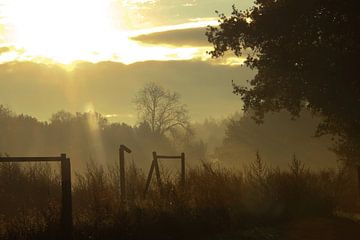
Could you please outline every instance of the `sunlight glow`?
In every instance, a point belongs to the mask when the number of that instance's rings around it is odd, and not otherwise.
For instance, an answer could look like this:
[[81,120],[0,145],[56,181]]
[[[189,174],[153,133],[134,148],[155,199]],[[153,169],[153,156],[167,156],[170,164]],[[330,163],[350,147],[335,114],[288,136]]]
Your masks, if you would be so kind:
[[190,19],[190,22],[174,25],[168,25],[151,28],[134,31],[133,31],[131,36],[134,36],[148,34],[156,32],[168,31],[173,30],[179,30],[192,28],[196,28],[205,27],[210,25],[214,26],[219,24],[218,23],[216,19],[204,19],[198,18],[200,19]]
[[29,61],[45,63],[61,63],[71,69],[74,62],[83,61],[93,62],[108,61],[115,61],[127,64],[141,61],[156,60],[160,61],[173,60],[207,59],[205,50],[197,47],[177,47],[161,45],[150,45],[134,41],[131,38],[137,35],[148,34],[156,32],[194,28],[217,24],[213,18],[201,19],[191,19],[186,23],[175,25],[168,25],[138,30],[126,30],[126,22],[118,16],[127,9],[114,9],[114,0],[3,0],[1,13],[6,26],[6,37],[9,45],[14,46],[14,50],[0,55],[0,62],[15,61]]
[[[62,62],[68,62],[77,59],[87,59],[91,58],[95,59],[98,52],[110,54],[111,50],[109,47],[113,45],[113,36],[115,32],[111,17],[110,0],[12,0],[7,5],[4,12],[10,29],[12,40],[18,48],[25,48],[28,55],[40,56],[47,57]],[[121,44],[121,40],[126,41],[126,37],[121,38],[117,37],[118,44]]]
[[85,107],[85,108],[87,115],[88,126],[91,133],[92,149],[92,154],[91,158],[99,164],[105,164],[106,154],[105,156],[104,146],[101,134],[100,133],[99,119],[97,114],[96,113],[93,103],[89,102]]

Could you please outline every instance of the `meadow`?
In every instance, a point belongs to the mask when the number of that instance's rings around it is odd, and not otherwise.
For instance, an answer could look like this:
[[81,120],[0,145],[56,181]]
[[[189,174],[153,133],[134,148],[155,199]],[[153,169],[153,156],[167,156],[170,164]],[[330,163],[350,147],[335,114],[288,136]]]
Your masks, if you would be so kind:
[[[126,171],[127,185],[127,201],[123,203],[120,199],[118,165],[104,166],[89,162],[85,171],[73,173],[73,200],[74,239],[229,239],[302,239],[289,237],[289,225],[295,222],[310,221],[331,221],[335,220],[338,227],[338,213],[359,213],[360,199],[357,190],[356,172],[349,166],[323,170],[312,171],[294,156],[289,162],[288,169],[281,169],[267,165],[258,154],[242,171],[225,168],[219,165],[205,162],[187,169],[185,186],[181,186],[176,170],[161,166],[161,174],[163,185],[163,191],[159,191],[155,181],[151,184],[149,193],[145,198],[143,194],[147,171],[140,169],[133,163],[129,165]],[[15,239],[60,239],[60,196],[61,188],[58,170],[50,164],[23,164],[1,163],[0,171],[0,239],[6,240]],[[345,227],[350,228],[354,223],[346,222]],[[358,232],[351,232],[351,236],[356,238]],[[356,231],[356,225],[349,231]]]

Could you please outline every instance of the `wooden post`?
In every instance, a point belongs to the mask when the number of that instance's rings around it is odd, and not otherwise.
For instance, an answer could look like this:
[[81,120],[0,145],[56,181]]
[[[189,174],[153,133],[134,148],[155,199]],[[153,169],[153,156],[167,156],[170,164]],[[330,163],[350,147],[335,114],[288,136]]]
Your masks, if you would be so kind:
[[358,180],[358,191],[360,196],[360,163],[358,166],[357,164],[357,168]]
[[184,188],[185,184],[185,153],[181,153],[181,184]]
[[145,198],[148,191],[150,185],[153,172],[154,171],[155,163],[153,160],[152,162],[148,176],[146,184],[144,194],[144,196]]
[[155,170],[156,177],[157,179],[157,183],[160,190],[161,195],[163,193],[162,186],[161,178],[160,173],[158,161],[157,154],[154,150],[153,154],[153,158]]
[[156,152],[153,152],[153,160],[150,169],[146,184],[144,193],[144,197],[145,197],[148,191],[151,181],[152,176],[155,169],[155,173],[157,181],[158,186],[161,194],[163,193],[161,180],[159,167],[157,159],[157,155]]
[[71,180],[71,170],[70,159],[66,157],[66,154],[61,154],[60,156],[54,157],[4,157],[6,158],[0,157],[0,162],[59,162],[60,160],[61,166],[61,204],[62,202],[61,209],[61,231],[60,235],[63,240],[73,240],[73,230],[72,207],[72,203]]
[[123,152],[131,153],[131,150],[124,145],[120,145],[119,152],[119,158],[120,176],[120,187],[121,201],[124,202],[125,202],[126,198],[126,194],[125,173],[125,153]]
[[156,174],[157,182],[158,186],[160,190],[160,194],[163,194],[163,187],[162,185],[160,172],[158,160],[161,159],[180,159],[181,161],[181,165],[180,182],[181,186],[185,187],[185,178],[186,174],[185,161],[185,153],[181,153],[181,155],[179,156],[158,155],[155,151],[153,153],[153,158],[152,163],[147,180],[145,189],[144,193],[144,197],[146,196],[151,180],[153,173],[154,169]]
[[66,240],[72,240],[73,238],[73,229],[72,208],[72,204],[71,181],[71,170],[70,159],[66,158],[66,154],[61,154],[61,172],[62,194],[62,200],[61,219],[61,223],[63,239]]

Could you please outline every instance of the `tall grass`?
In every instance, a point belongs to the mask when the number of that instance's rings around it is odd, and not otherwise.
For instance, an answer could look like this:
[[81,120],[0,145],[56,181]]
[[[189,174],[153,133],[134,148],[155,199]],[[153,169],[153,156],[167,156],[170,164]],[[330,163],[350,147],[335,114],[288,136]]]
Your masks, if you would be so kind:
[[[85,172],[76,174],[73,183],[74,232],[76,239],[180,239],[200,239],[205,236],[211,236],[225,232],[251,229],[258,226],[268,227],[288,220],[310,216],[331,216],[333,212],[342,209],[354,211],[354,207],[359,200],[356,192],[355,177],[349,168],[345,167],[314,172],[307,168],[296,156],[290,161],[288,171],[270,167],[264,162],[258,153],[256,159],[240,172],[207,163],[187,170],[185,187],[165,169],[162,169],[163,192],[160,192],[154,181],[146,198],[142,194],[145,186],[146,174],[131,163],[127,170],[127,199],[125,203],[120,200],[118,166],[105,167],[90,163]],[[0,239],[55,239],[59,235],[60,189],[59,177],[49,165],[33,165],[25,167],[17,164],[0,164]]]

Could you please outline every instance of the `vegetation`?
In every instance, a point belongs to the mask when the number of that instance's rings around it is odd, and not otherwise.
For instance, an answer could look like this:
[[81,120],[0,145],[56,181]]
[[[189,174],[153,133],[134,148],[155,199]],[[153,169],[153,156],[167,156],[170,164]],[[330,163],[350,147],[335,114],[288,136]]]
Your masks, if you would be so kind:
[[[136,93],[134,100],[139,119],[135,126],[109,122],[106,117],[96,112],[74,113],[59,110],[46,123],[29,116],[15,113],[0,104],[0,155],[56,155],[66,152],[72,160],[72,184],[73,232],[75,240],[149,239],[246,240],[360,239],[360,229],[355,215],[360,216],[360,166],[354,167],[360,158],[360,111],[360,88],[357,62],[360,56],[359,5],[355,0],[255,0],[255,6],[242,12],[234,6],[230,17],[219,13],[219,26],[208,27],[206,35],[215,48],[209,53],[215,58],[222,57],[228,51],[246,59],[245,65],[257,73],[246,85],[233,85],[235,94],[239,94],[244,104],[244,112],[221,122],[207,121],[202,124],[191,124],[187,107],[181,101],[180,95],[154,83],[148,83]],[[61,195],[62,187],[68,187],[68,176],[62,185],[57,164],[1,163],[0,164],[0,240],[37,240],[60,239],[62,234],[60,224],[71,211],[62,211],[60,199],[71,200],[67,194]],[[161,175],[162,183],[158,185],[153,182],[147,195],[143,195],[150,154],[154,150],[164,155],[186,152],[186,181],[180,180],[178,170],[162,161],[160,174],[156,163],[156,175]],[[335,151],[341,158],[336,167],[328,168],[318,160],[316,168],[309,168],[302,160],[303,153],[330,162],[330,158],[321,147],[327,146],[328,137],[314,142],[306,133],[316,127],[316,136],[330,134],[335,142]],[[132,150],[126,161],[126,196],[120,196],[118,154],[119,144],[125,144]],[[265,158],[276,158],[285,152],[293,154],[290,162],[266,162],[261,156],[265,151]],[[299,120],[295,126],[285,121],[284,109]],[[105,68],[101,68],[99,74],[110,77]],[[268,122],[261,128],[255,126],[253,120],[258,123]],[[206,19],[194,19],[194,27]],[[191,7],[198,5],[193,1],[182,6]],[[177,29],[185,32],[199,29]],[[159,33],[174,33],[176,29]],[[78,79],[72,72],[70,78]],[[41,80],[48,74],[41,73]],[[15,72],[11,66],[7,72]],[[20,87],[26,90],[27,83]],[[202,140],[206,134],[208,141]]]
[[283,113],[268,115],[263,125],[256,125],[248,114],[243,115],[238,114],[222,120],[207,120],[190,125],[191,131],[186,134],[182,131],[177,131],[173,134],[168,134],[164,136],[153,134],[147,124],[140,123],[134,126],[123,123],[110,122],[103,116],[97,113],[73,113],[62,111],[55,113],[47,123],[30,116],[14,113],[9,109],[0,105],[0,152],[7,153],[14,156],[58,155],[65,152],[71,159],[73,168],[78,170],[86,168],[86,163],[91,160],[100,164],[112,164],[118,160],[117,150],[120,144],[125,144],[133,150],[131,157],[139,167],[147,169],[150,163],[151,152],[155,150],[162,154],[178,154],[185,151],[189,165],[197,165],[203,160],[218,160],[229,167],[239,166],[251,159],[255,151],[260,150],[265,160],[274,165],[287,168],[287,159],[295,152],[310,168],[332,167],[336,166],[336,156],[327,149],[330,142],[327,138],[312,138],[313,132],[319,120],[305,113],[296,121],[291,121],[289,114]]
[[[250,155],[243,154],[242,150],[264,145],[263,136],[267,136],[269,141],[274,143],[273,136],[278,135],[278,127],[283,125],[286,118],[281,114],[269,122],[270,126],[260,130],[253,126],[248,113],[243,116],[237,115],[222,123],[208,121],[195,127],[192,135],[175,135],[153,131],[148,123],[142,121],[136,126],[109,122],[101,114],[93,112],[82,113],[56,112],[48,122],[41,122],[30,116],[16,114],[7,108],[0,105],[0,147],[7,150],[10,154],[23,155],[52,155],[66,152],[73,160],[73,183],[74,235],[75,239],[161,239],[288,239],[288,235],[297,236],[288,232],[289,225],[302,219],[319,219],[320,223],[328,221],[332,224],[340,224],[335,216],[339,212],[359,212],[356,176],[353,168],[343,165],[337,169],[311,171],[294,155],[288,167],[275,168],[257,153],[253,162],[254,152]],[[61,236],[60,221],[60,180],[58,166],[39,164],[17,164],[1,163],[0,168],[0,238],[5,240],[16,239],[24,240],[57,239]],[[181,150],[186,152],[188,166],[185,187],[180,184],[177,171],[164,163],[161,168],[164,189],[161,193],[154,182],[146,199],[143,195],[150,154],[154,149],[166,154]],[[136,159],[127,159],[127,200],[124,204],[119,197],[119,167],[113,162],[118,158],[116,149],[120,143],[126,143],[136,154]],[[214,140],[210,142],[216,150],[211,157],[205,142],[196,140],[196,130],[209,133],[209,129],[222,133],[225,141]],[[286,132],[304,132],[304,128],[292,126],[282,132],[280,138],[287,136]],[[353,223],[340,223],[349,228],[350,236],[360,236]],[[300,145],[308,139],[302,134],[297,143],[287,142],[291,145]],[[306,118],[299,126],[309,127],[313,122]],[[248,163],[235,171],[233,165],[241,161]],[[226,161],[233,161],[230,168],[224,168]],[[284,144],[279,143],[279,148],[284,148]],[[213,156],[221,161],[213,161]],[[210,134],[208,139],[215,138]],[[270,128],[276,132],[271,134]]]
[[136,105],[139,115],[139,119],[142,123],[147,124],[150,128],[153,134],[163,135],[169,132],[173,132],[177,128],[182,128],[189,131],[189,117],[188,112],[185,105],[180,102],[180,95],[175,92],[171,92],[156,84],[152,82],[147,84],[144,88],[140,90],[136,96],[134,101]]
[[84,169],[87,161],[93,161],[104,165],[115,162],[118,158],[118,154],[116,150],[120,145],[124,143],[134,151],[134,158],[139,166],[143,167],[147,167],[149,155],[152,151],[156,150],[165,154],[171,154],[178,153],[178,148],[188,152],[189,156],[195,159],[201,159],[204,154],[202,147],[195,140],[189,139],[185,143],[184,138],[190,135],[176,135],[178,142],[175,141],[169,136],[154,134],[148,124],[141,122],[137,125],[133,126],[123,123],[111,123],[103,116],[97,112],[72,113],[64,111],[59,111],[52,116],[49,122],[42,122],[33,117],[27,115],[17,114],[0,104],[0,152],[18,156],[31,155],[58,155],[63,152],[71,156],[74,169]]
[[277,0],[256,0],[253,7],[245,11],[240,11],[234,7],[231,16],[219,15],[219,27],[209,27],[207,33],[208,39],[214,46],[214,50],[210,52],[213,57],[222,57],[226,51],[232,51],[235,55],[245,57],[245,64],[251,68],[257,70],[256,76],[245,86],[234,85],[234,93],[239,94],[244,103],[244,110],[254,110],[253,116],[258,121],[262,121],[265,113],[285,109],[296,117],[304,108],[324,118],[319,125],[317,134],[332,134],[336,139],[336,150],[343,159],[353,163],[359,160],[360,152],[360,135],[359,112],[353,110],[359,108],[360,89],[357,64],[360,53],[358,6],[357,2],[353,0],[313,0],[309,1]]
[[315,137],[314,134],[317,124],[321,121],[317,118],[313,118],[309,112],[303,111],[300,117],[294,121],[291,120],[291,115],[284,111],[277,113],[270,113],[265,116],[263,124],[259,125],[254,122],[250,112],[240,115],[235,115],[228,119],[224,125],[222,142],[218,142],[215,148],[214,154],[221,163],[231,167],[238,166],[242,167],[242,165],[247,163],[253,156],[255,151],[260,151],[265,161],[274,166],[278,166],[283,169],[288,167],[288,158],[294,153],[306,164],[312,169],[333,168],[337,166],[337,159],[336,155],[328,149],[331,144],[331,140],[329,136]]
[[[287,170],[282,171],[269,167],[258,154],[243,172],[235,172],[206,162],[200,167],[188,169],[186,187],[182,188],[177,180],[167,174],[166,169],[161,170],[165,188],[163,195],[159,193],[156,184],[152,184],[150,193],[145,200],[142,195],[145,183],[145,174],[133,164],[127,168],[127,183],[128,199],[125,205],[119,199],[118,170],[117,166],[105,167],[89,163],[85,172],[77,173],[73,185],[73,194],[75,233],[75,239],[155,239],[223,239],[230,233],[241,239],[283,239],[285,233],[280,229],[284,224],[298,219],[314,217],[331,217],[338,210],[355,211],[359,199],[356,194],[356,180],[349,169],[327,170],[313,172],[308,169],[294,156]],[[60,198],[59,178],[49,165],[20,166],[19,164],[0,164],[0,190],[2,194],[0,208],[0,239],[55,239],[59,232],[59,202]]]

